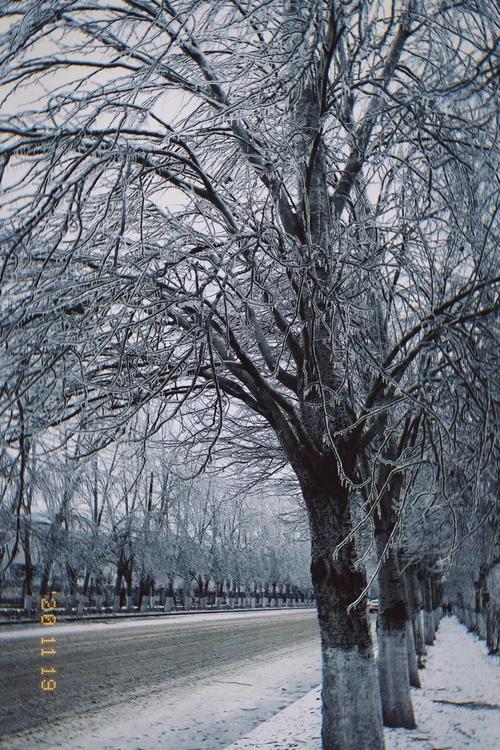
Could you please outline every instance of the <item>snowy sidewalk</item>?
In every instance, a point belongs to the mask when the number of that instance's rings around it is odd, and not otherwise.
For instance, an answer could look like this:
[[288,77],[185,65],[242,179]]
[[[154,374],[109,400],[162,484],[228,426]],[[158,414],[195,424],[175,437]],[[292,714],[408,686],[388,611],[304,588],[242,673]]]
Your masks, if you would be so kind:
[[[416,730],[385,729],[386,750],[496,750],[500,747],[500,659],[487,654],[485,644],[472,635],[455,619],[445,619],[441,621],[435,646],[428,648],[427,668],[420,672],[423,689],[411,691],[418,726]],[[320,750],[320,692],[317,688],[258,727],[245,737],[228,746],[225,750]]]

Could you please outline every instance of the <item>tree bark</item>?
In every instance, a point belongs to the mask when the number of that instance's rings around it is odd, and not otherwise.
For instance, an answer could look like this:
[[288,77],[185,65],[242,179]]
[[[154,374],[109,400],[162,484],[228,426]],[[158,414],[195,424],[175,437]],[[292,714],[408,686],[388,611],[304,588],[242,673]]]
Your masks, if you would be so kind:
[[396,549],[389,542],[391,528],[385,524],[383,519],[377,519],[375,534],[377,552],[381,562],[378,576],[379,586],[379,606],[377,620],[378,650],[378,658],[377,662],[384,724],[390,727],[414,728],[416,725],[411,701],[407,633],[411,625],[409,609],[405,600]]
[[433,645],[435,638],[435,629],[433,607],[431,584],[430,576],[424,572],[422,581],[423,587],[424,613],[424,636],[426,645]]
[[486,643],[490,654],[494,654],[498,653],[500,644],[500,612],[489,596],[485,605],[486,615],[485,613],[486,628]]
[[426,653],[424,631],[424,619],[422,593],[421,588],[420,581],[418,577],[418,568],[416,564],[412,563],[407,570],[407,584],[409,597],[410,609],[412,617],[415,645],[417,657],[418,667],[423,668],[425,664],[426,657]]
[[40,587],[40,597],[45,597],[49,589],[49,585],[50,575],[52,568],[52,560],[48,559],[44,566],[43,573],[41,578]]
[[434,576],[431,579],[431,589],[433,605],[433,613],[435,633],[438,630],[441,619],[442,613],[441,602],[442,604],[441,587],[439,581],[438,582]]
[[122,579],[122,574],[119,568],[116,574],[114,590],[113,605],[113,612],[120,612],[121,593]]
[[68,600],[66,606],[66,608],[70,613],[75,606],[77,598],[77,593],[78,575],[77,570],[72,567],[69,563],[66,563],[66,573],[68,585]]
[[90,581],[90,571],[87,570],[85,574],[82,591],[78,598],[78,614],[79,616],[83,615],[86,604],[88,604],[88,592]]
[[311,534],[311,574],[316,598],[322,650],[322,745],[324,750],[344,750],[351,748],[358,750],[381,750],[384,746],[380,698],[370,633],[366,597],[353,609],[348,612],[349,605],[359,597],[366,585],[366,574],[358,568],[356,550],[352,540],[346,543],[335,558],[336,547],[351,531],[347,492],[340,484],[329,481],[320,487],[302,477],[302,484],[308,509]]
[[412,608],[410,602],[409,593],[406,574],[400,571],[401,586],[402,588],[404,601],[407,608],[408,615],[406,619],[406,639],[408,663],[409,676],[410,686],[420,689],[421,685],[418,669],[415,634],[413,622],[414,618]]
[[130,563],[125,574],[126,586],[126,607],[127,611],[133,610],[133,591],[132,578],[133,572],[132,563],[130,560]]
[[35,570],[32,562],[31,551],[31,532],[29,524],[25,522],[22,529],[22,546],[24,554],[25,562],[23,589],[23,608],[26,614],[30,614],[33,604],[33,582],[35,574]]
[[153,590],[154,582],[150,574],[145,576],[141,577],[139,592],[138,608],[140,612],[146,611],[151,609],[152,603]]

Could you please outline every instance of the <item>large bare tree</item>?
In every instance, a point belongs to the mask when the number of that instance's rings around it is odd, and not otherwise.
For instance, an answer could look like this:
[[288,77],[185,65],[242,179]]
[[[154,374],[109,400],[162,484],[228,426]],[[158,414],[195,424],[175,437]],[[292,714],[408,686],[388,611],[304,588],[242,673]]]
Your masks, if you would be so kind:
[[323,663],[323,748],[377,749],[383,746],[380,703],[365,603],[365,579],[352,537],[352,504],[370,471],[370,449],[433,384],[421,363],[431,352],[446,352],[449,338],[474,335],[469,322],[493,314],[496,139],[494,4],[490,2],[441,3],[434,0],[353,1],[295,0],[171,0],[50,0],[42,4],[28,0],[1,6],[3,114],[0,123],[4,191],[2,336],[5,358],[2,406],[10,442],[19,436],[16,405],[22,397],[25,431],[80,415],[80,429],[100,429],[104,441],[153,398],[158,405],[157,421],[182,414],[186,428],[213,442],[240,402],[273,432],[300,484],[310,523],[313,580],[321,632]]

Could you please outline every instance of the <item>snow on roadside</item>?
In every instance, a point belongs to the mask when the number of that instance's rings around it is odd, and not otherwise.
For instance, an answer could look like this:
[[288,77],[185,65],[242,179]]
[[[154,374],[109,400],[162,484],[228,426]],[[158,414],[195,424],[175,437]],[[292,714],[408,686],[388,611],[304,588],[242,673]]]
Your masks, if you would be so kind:
[[[500,660],[487,654],[484,644],[465,630],[455,619],[444,619],[441,623],[435,645],[428,649],[427,668],[421,672],[422,690],[413,690],[413,702],[418,726],[416,730],[385,729],[386,750],[498,750],[500,746]],[[225,750],[320,750],[320,690],[319,686],[238,741],[228,746]]]
[[227,620],[233,621],[250,617],[258,618],[263,617],[291,616],[303,614],[304,611],[309,611],[315,615],[315,608],[283,608],[274,609],[219,612],[194,612],[190,614],[168,614],[163,616],[128,618],[116,620],[111,619],[100,621],[85,620],[77,623],[60,620],[53,625],[28,624],[21,626],[10,625],[0,632],[0,641],[5,641],[51,635],[77,633],[84,633],[92,629],[92,631],[140,627],[163,627],[172,624],[191,624],[195,622],[203,623]]
[[268,721],[260,725],[249,734],[230,745],[224,750],[277,750],[319,750],[320,746],[320,686],[308,693],[300,699],[277,714]]
[[189,683],[171,687],[166,692],[163,686],[152,687],[150,695],[113,706],[103,708],[91,714],[80,714],[77,705],[73,715],[45,723],[35,729],[0,739],[0,750],[160,750],[220,750],[290,704],[309,691],[320,679],[320,653],[319,640],[313,639],[297,645],[286,646],[277,651],[260,653],[257,644],[254,659],[250,662],[223,664],[212,674],[198,679],[195,674]]

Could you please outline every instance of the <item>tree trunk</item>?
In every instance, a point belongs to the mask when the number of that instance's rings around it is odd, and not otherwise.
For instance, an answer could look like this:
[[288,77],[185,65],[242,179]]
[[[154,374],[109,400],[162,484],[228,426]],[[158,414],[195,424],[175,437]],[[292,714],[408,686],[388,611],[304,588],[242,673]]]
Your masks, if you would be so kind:
[[133,593],[132,578],[132,565],[129,565],[126,572],[125,577],[127,587],[126,592],[126,607],[127,611],[133,610],[133,596],[132,591]]
[[391,529],[379,518],[376,522],[375,536],[377,553],[381,562],[378,576],[379,588],[379,606],[377,619],[378,657],[377,661],[384,725],[392,727],[416,728],[415,720],[411,701],[407,633],[411,626],[409,610],[405,599],[396,550],[392,545],[388,545]]
[[413,624],[409,618],[406,622],[406,635],[407,651],[410,686],[417,688],[421,688],[421,683],[418,668],[418,664],[414,634]]
[[30,615],[33,604],[33,591],[34,569],[31,559],[30,549],[25,547],[24,551],[25,555],[25,568],[23,588],[23,608],[26,613]]
[[463,594],[459,591],[457,594],[457,599],[455,607],[455,610],[458,618],[463,624],[467,626],[466,612]]
[[423,668],[425,664],[426,656],[424,629],[424,619],[422,593],[420,581],[418,575],[418,569],[416,564],[412,563],[407,570],[407,581],[408,595],[413,625],[414,636],[418,667]]
[[119,612],[120,610],[121,595],[122,575],[120,571],[117,571],[115,582],[113,602],[113,612]]
[[33,598],[33,594],[32,587],[34,575],[34,570],[31,564],[31,561],[26,561],[25,566],[25,572],[23,588],[23,608],[26,614],[30,615],[33,604],[32,602]]
[[152,605],[152,599],[154,583],[152,577],[148,575],[141,578],[139,590],[139,596],[138,607],[141,612],[147,611],[151,609]]
[[273,582],[272,585],[272,604],[273,606],[277,606],[277,597],[276,588],[277,586],[276,582]]
[[480,636],[481,610],[481,584],[479,580],[474,582],[474,619],[473,630]]
[[417,688],[421,687],[417,661],[416,646],[413,623],[413,612],[410,601],[407,579],[406,575],[399,566],[400,574],[401,587],[407,612],[406,625],[406,638],[409,680],[411,686]]
[[33,565],[31,553],[31,528],[27,521],[25,521],[22,526],[21,533],[21,543],[24,555],[25,562],[23,588],[23,608],[26,614],[30,614],[33,604],[33,582],[35,574],[35,570]]
[[101,612],[103,604],[103,591],[102,580],[98,574],[95,578],[95,588],[96,592],[95,596],[96,608],[96,612]]
[[271,606],[271,597],[269,591],[269,586],[266,582],[264,589],[263,598],[263,607],[267,607],[266,608]]
[[486,591],[485,586],[485,581],[483,581],[481,587],[479,594],[479,611],[476,611],[476,628],[479,638],[486,640],[487,636],[487,604],[489,603],[490,597],[489,592]]
[[52,568],[52,560],[48,559],[45,564],[41,578],[40,587],[40,592],[39,590],[40,597],[46,597],[49,589],[49,585],[50,575]]
[[164,608],[165,602],[166,593],[166,589],[164,585],[159,587],[158,598],[158,603],[161,608]]
[[223,582],[216,580],[215,583],[215,589],[214,608],[219,609],[223,604]]
[[83,584],[82,591],[78,598],[78,614],[79,616],[83,615],[85,607],[88,602],[87,598],[90,580],[90,571],[87,571],[85,575]]
[[433,605],[433,613],[435,633],[438,630],[441,619],[441,613],[442,611],[441,606],[442,600],[440,588],[440,584],[433,575],[431,579],[431,589]]
[[329,470],[325,483],[319,488],[302,476],[301,481],[308,509],[311,534],[311,574],[316,598],[322,650],[322,745],[324,750],[381,750],[384,746],[380,698],[370,633],[366,598],[348,613],[348,607],[361,593],[366,585],[366,574],[358,569],[356,551],[352,541],[347,542],[335,557],[336,547],[351,530],[347,491],[338,483],[334,485]]
[[424,611],[424,636],[426,645],[433,645],[435,638],[435,631],[431,583],[430,578],[428,574],[424,574],[423,579],[423,589]]
[[76,605],[77,591],[78,575],[76,570],[68,563],[66,563],[66,573],[68,585],[68,599],[66,608],[70,613]]
[[407,612],[406,625],[406,638],[409,680],[411,687],[421,688],[420,677],[418,671],[418,666],[414,623],[415,613],[410,597],[407,572],[402,572],[403,560],[398,558],[398,562],[399,566],[401,587],[403,598]]
[[492,601],[489,595],[485,605],[486,637],[486,643],[490,654],[498,653],[499,648],[500,618],[500,613]]

